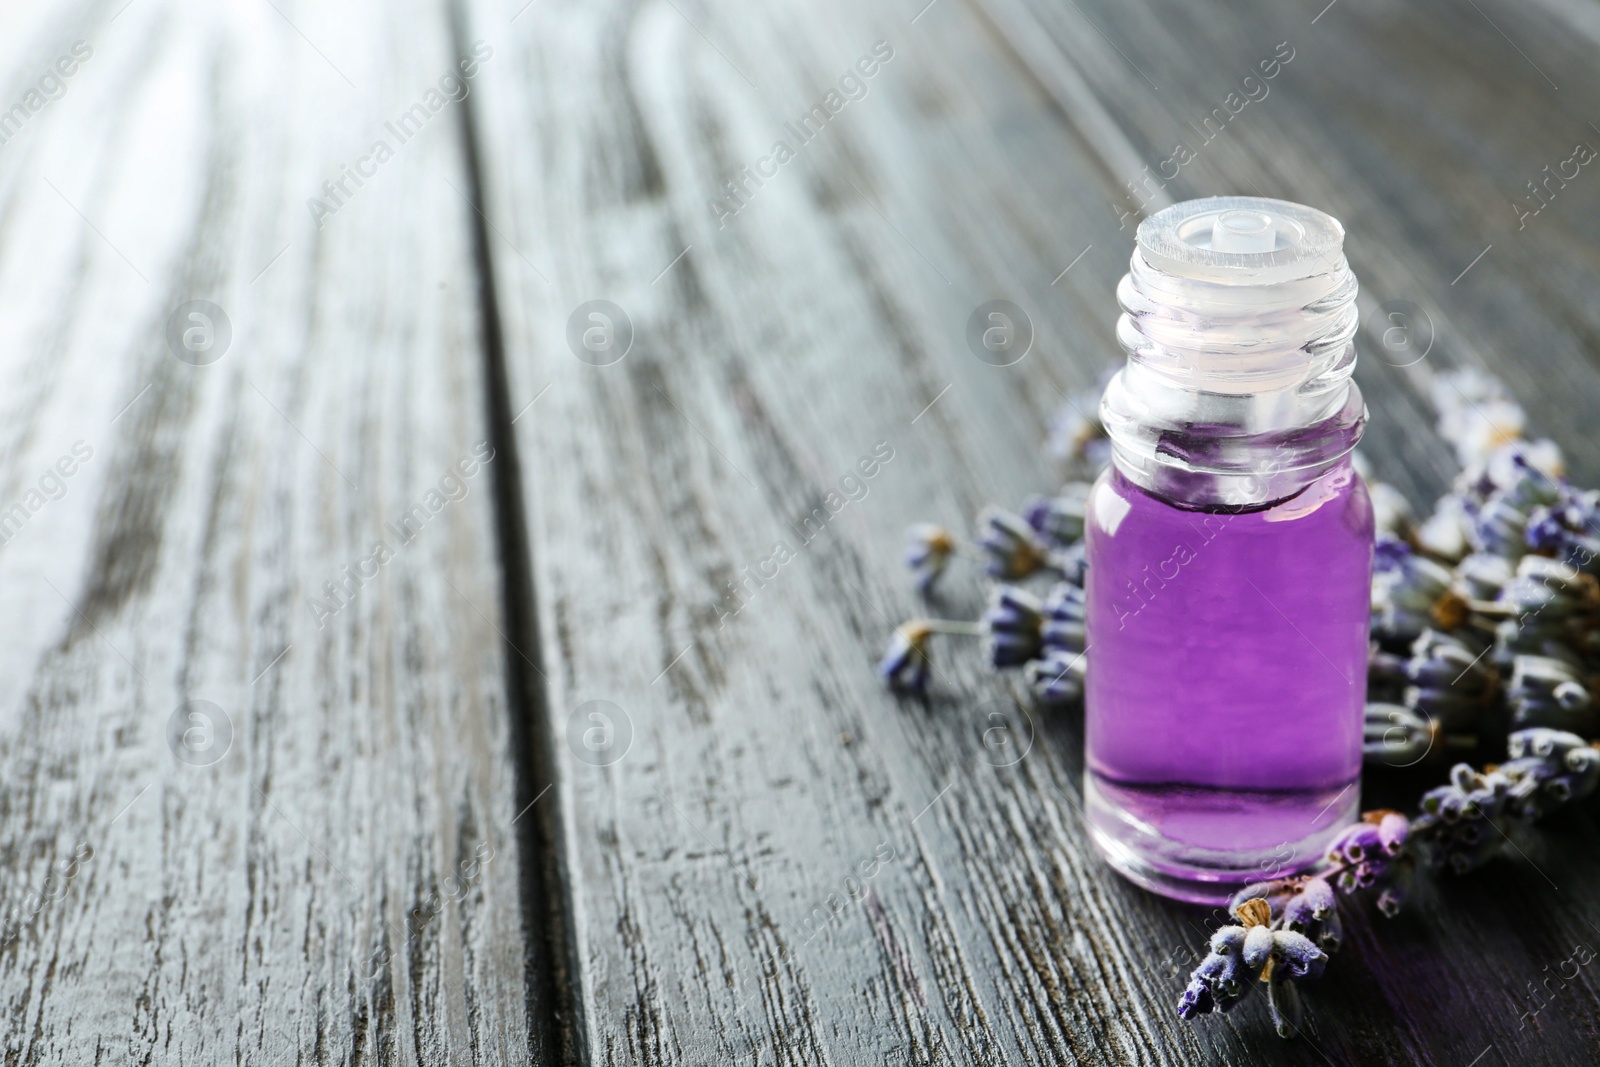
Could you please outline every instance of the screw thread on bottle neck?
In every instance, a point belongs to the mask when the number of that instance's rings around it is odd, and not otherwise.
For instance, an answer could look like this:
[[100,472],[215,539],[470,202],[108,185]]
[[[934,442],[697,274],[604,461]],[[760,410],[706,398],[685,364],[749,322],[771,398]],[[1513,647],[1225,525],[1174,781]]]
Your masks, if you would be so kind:
[[1365,407],[1354,381],[1357,283],[1342,253],[1343,230],[1336,219],[1309,207],[1260,198],[1222,197],[1179,203],[1141,223],[1129,271],[1117,289],[1122,313],[1116,333],[1129,358],[1106,391],[1101,410],[1119,468],[1136,483],[1174,501],[1193,506],[1257,506],[1293,495],[1329,469],[1354,447],[1365,425]]

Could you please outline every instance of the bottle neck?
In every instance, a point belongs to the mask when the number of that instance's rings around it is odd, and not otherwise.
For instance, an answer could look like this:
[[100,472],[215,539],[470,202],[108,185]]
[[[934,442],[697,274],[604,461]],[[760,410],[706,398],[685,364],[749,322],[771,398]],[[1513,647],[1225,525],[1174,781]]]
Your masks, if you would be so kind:
[[[1352,339],[1358,326],[1357,283],[1341,251],[1342,231],[1334,220],[1309,208],[1250,198],[1217,198],[1176,205],[1147,220],[1117,296],[1122,310],[1116,332],[1128,358],[1102,397],[1102,418],[1113,444],[1113,460],[1126,478],[1161,497],[1192,507],[1260,507],[1293,495],[1330,470],[1355,447],[1366,424],[1365,404],[1352,378],[1356,358]],[[1329,227],[1339,241],[1280,248],[1277,254],[1236,254],[1207,247],[1195,252],[1172,235],[1193,233],[1198,211],[1202,222],[1240,204],[1279,213],[1278,226]]]

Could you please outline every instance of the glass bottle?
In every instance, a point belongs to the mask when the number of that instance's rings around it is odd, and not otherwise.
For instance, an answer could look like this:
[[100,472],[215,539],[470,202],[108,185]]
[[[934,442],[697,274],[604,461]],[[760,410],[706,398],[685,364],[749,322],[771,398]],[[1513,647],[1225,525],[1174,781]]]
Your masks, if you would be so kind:
[[1313,864],[1358,811],[1374,521],[1370,501],[1348,458],[1366,424],[1365,404],[1353,380],[1357,283],[1342,254],[1343,227],[1313,208],[1264,198],[1216,197],[1175,204],[1141,223],[1129,271],[1119,286],[1118,338],[1128,358],[1103,395],[1101,415],[1113,445],[1113,461],[1091,490],[1088,509],[1086,752],[1086,802],[1092,840],[1119,872],[1151,890],[1182,899],[1216,904],[1246,883],[1289,874]]

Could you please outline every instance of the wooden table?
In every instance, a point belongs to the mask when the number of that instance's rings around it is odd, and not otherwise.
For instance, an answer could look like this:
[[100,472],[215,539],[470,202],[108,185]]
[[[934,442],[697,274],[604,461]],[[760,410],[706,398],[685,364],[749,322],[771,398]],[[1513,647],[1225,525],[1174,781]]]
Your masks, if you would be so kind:
[[[1034,710],[1017,681],[950,654],[928,703],[892,698],[871,671],[892,624],[918,609],[899,557],[903,527],[924,518],[964,528],[984,501],[1013,504],[1061,477],[1040,446],[1049,417],[1116,355],[1113,294],[1142,212],[1186,196],[1252,192],[1319,205],[1343,219],[1363,291],[1360,380],[1373,414],[1366,451],[1378,473],[1425,506],[1454,470],[1426,396],[1437,368],[1478,365],[1503,376],[1585,484],[1599,484],[1600,176],[1563,162],[1600,139],[1600,7],[1578,0],[1187,4],[1172,0],[762,0],[386,0],[58,0],[0,14],[0,588],[6,609],[0,652],[0,1058],[7,1064],[1177,1064],[1579,1064],[1600,1057],[1600,981],[1593,970],[1534,996],[1576,944],[1600,945],[1600,836],[1587,813],[1558,818],[1538,851],[1429,892],[1399,920],[1359,922],[1310,1001],[1310,1034],[1281,1043],[1258,1003],[1189,1026],[1172,1011],[1207,915],[1134,890],[1096,861],[1081,826],[1081,718]],[[968,351],[966,319],[991,298],[1024,308],[1036,336],[1027,359],[999,369]],[[1426,358],[1384,347],[1394,308],[1420,309]],[[1026,755],[996,761],[982,736],[999,721]],[[1370,777],[1370,790],[1413,799],[1428,780]],[[957,576],[945,606],[974,612],[980,583]]]

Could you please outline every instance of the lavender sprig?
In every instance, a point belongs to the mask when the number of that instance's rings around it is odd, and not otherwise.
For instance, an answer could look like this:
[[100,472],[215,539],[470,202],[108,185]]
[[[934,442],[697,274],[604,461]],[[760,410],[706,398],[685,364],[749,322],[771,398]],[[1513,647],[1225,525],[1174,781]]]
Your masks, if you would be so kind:
[[[1005,584],[994,587],[986,613],[978,620],[914,619],[896,628],[877,671],[895,690],[920,694],[926,691],[931,663],[929,645],[934,634],[982,637],[989,665],[997,670],[1023,666],[1033,669],[1075,652],[1080,658],[1085,639],[1083,625],[1083,595],[1081,587],[1061,581],[1042,599],[1020,586]],[[1081,685],[1065,682],[1062,690],[1071,689],[1075,700],[1081,695]],[[1067,673],[1081,683],[1082,669],[1074,665]]]
[[1421,872],[1467,873],[1497,855],[1516,824],[1530,823],[1594,792],[1600,781],[1600,750],[1573,733],[1535,727],[1510,734],[1508,763],[1479,770],[1460,763],[1452,770],[1450,783],[1425,793],[1419,815],[1409,818],[1395,811],[1370,811],[1332,842],[1323,867],[1314,873],[1248,886],[1233,897],[1229,910],[1239,923],[1219,928],[1176,1005],[1181,1019],[1230,1009],[1259,984],[1268,985],[1269,1009],[1278,1034],[1292,1037],[1301,1025],[1299,991],[1279,987],[1321,977],[1330,954],[1338,950],[1343,930],[1339,910],[1358,897],[1371,897],[1380,913],[1391,918],[1400,911],[1414,879]]

